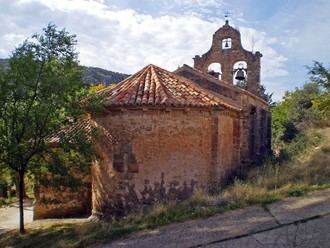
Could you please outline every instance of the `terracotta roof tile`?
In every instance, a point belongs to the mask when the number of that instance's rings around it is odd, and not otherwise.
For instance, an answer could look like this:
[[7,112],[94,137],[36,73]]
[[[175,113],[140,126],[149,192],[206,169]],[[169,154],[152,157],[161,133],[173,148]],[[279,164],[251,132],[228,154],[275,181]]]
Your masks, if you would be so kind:
[[111,143],[115,142],[111,134],[105,129],[93,120],[90,118],[83,118],[73,123],[67,127],[60,130],[52,135],[51,134],[48,138],[47,136],[46,142],[50,144],[56,144],[61,142],[61,140],[69,140],[75,137],[75,136],[79,136],[82,132],[87,136],[87,139],[91,139],[93,130],[100,131],[105,138]]
[[224,106],[238,110],[240,109],[227,103],[226,103],[215,95],[187,79],[183,78],[176,74],[172,73],[154,65],[149,65],[120,83],[113,87],[104,89],[96,93],[100,95],[106,107],[131,106],[151,105],[178,106],[211,107],[209,106]]

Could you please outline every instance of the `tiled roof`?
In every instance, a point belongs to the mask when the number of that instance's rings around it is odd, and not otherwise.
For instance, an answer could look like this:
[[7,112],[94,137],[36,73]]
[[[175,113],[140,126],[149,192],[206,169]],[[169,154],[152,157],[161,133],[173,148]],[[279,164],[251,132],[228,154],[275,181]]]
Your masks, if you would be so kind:
[[91,139],[92,138],[92,134],[94,130],[99,131],[101,132],[103,136],[105,136],[108,141],[112,143],[114,141],[112,135],[106,130],[101,126],[96,123],[95,121],[90,118],[83,118],[73,123],[66,128],[64,128],[60,130],[52,135],[49,136],[46,140],[47,143],[51,144],[55,144],[60,143],[62,139],[63,140],[65,139],[70,141],[71,140],[76,136],[78,136],[83,133],[85,136],[86,134],[87,139]]
[[96,93],[100,95],[105,107],[132,106],[150,105],[155,106],[159,105],[166,106],[190,106],[199,107],[224,106],[239,110],[236,106],[232,106],[224,102],[213,94],[187,79],[158,67],[154,65],[148,65],[141,70],[115,86],[111,88],[106,88]]

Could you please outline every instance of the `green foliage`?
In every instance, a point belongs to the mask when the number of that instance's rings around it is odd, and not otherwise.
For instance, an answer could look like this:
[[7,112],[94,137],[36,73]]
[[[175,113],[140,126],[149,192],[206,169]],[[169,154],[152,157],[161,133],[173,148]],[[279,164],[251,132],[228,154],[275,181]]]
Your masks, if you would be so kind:
[[323,64],[319,62],[315,61],[314,60],[314,64],[312,67],[308,67],[311,81],[315,82],[329,92],[330,88],[330,66],[329,68],[325,68]]
[[74,49],[76,43],[75,36],[68,34],[65,30],[57,31],[56,26],[50,24],[44,30],[42,35],[33,35],[31,39],[26,41],[15,50],[9,61],[10,68],[6,73],[2,73],[0,79],[0,114],[1,118],[0,125],[0,131],[1,137],[0,144],[1,150],[0,157],[1,161],[12,169],[16,171],[36,166],[37,162],[30,162],[33,160],[38,160],[44,158],[44,153],[47,149],[46,137],[60,129],[68,125],[68,116],[76,117],[82,113],[79,102],[84,93],[84,88],[81,79],[81,72],[77,63],[77,55]]
[[315,127],[326,126],[330,124],[330,95],[329,90],[330,68],[326,69],[321,63],[315,61],[313,67],[309,68],[310,82],[306,83],[302,88],[297,88],[292,92],[286,92],[282,102],[278,103],[272,107],[272,131],[274,147],[281,146],[283,142],[287,143],[294,139],[298,135],[300,131],[309,127]]
[[89,88],[89,94],[93,94],[97,92],[106,88],[106,86],[104,84],[100,83],[99,84],[91,85]]
[[293,196],[296,197],[305,195],[306,192],[302,189],[300,188],[293,188],[289,190],[288,193],[289,196]]
[[319,110],[322,114],[322,118],[325,119],[326,119],[327,116],[330,116],[330,93],[328,92],[326,92],[322,94],[317,98],[313,100],[313,106]]
[[[50,24],[40,34],[36,34],[15,49],[9,61],[9,67],[4,71],[0,71],[0,164],[2,168],[6,168],[19,175],[19,184],[24,186],[24,175],[28,172],[36,176],[51,169],[53,172],[62,173],[66,170],[65,165],[68,160],[74,160],[78,163],[71,163],[70,165],[82,166],[93,155],[88,139],[83,131],[76,135],[68,137],[63,136],[59,141],[56,146],[61,148],[64,152],[60,153],[49,144],[48,138],[76,123],[84,112],[84,107],[81,103],[81,99],[87,94],[87,87],[83,84],[81,69],[78,64],[77,54],[75,50],[76,40],[75,35],[71,35],[65,30],[57,30],[56,25]],[[83,155],[87,159],[77,159],[77,152]],[[50,161],[55,161],[57,166],[47,166]]]
[[330,68],[325,68],[322,63],[316,62],[314,62],[314,66],[311,68],[309,68],[310,72],[309,73],[311,76],[311,80],[316,83],[322,88],[322,92],[320,96],[316,99],[314,99],[313,104],[322,114],[322,117],[325,118],[330,115]]

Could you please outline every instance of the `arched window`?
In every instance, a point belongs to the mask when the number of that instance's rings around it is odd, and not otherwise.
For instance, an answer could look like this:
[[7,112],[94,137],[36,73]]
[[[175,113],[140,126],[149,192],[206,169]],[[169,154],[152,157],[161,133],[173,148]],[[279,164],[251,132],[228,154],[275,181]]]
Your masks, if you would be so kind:
[[242,88],[246,88],[247,76],[247,63],[244,61],[237,61],[233,66],[233,84],[238,86]]
[[222,42],[222,49],[230,49],[232,46],[232,39],[230,38],[225,38],[227,39],[223,39]]
[[208,73],[213,76],[220,80],[221,80],[221,75],[222,73],[221,68],[221,64],[219,63],[211,63],[208,67]]

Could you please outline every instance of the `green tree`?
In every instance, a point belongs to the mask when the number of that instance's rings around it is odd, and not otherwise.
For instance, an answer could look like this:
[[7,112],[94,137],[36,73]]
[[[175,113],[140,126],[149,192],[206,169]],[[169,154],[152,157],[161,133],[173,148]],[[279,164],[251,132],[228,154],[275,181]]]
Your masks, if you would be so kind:
[[320,126],[329,123],[330,109],[330,68],[325,68],[321,62],[314,62],[313,66],[307,68],[309,69],[310,81],[304,84],[302,88],[297,88],[291,92],[286,92],[281,102],[276,104],[272,109],[272,123],[273,139],[275,144],[282,142],[290,142],[300,131],[309,126]]
[[[75,35],[71,35],[65,30],[58,30],[55,25],[49,24],[41,34],[35,34],[16,49],[9,60],[9,67],[4,71],[0,71],[0,165],[16,173],[19,179],[20,232],[24,234],[23,196],[24,188],[24,176],[28,173],[37,174],[45,170],[44,166],[50,158],[55,158],[56,150],[48,145],[48,140],[51,135],[77,121],[83,112],[80,99],[84,96],[86,91],[82,81],[81,70],[79,69],[77,55],[75,48],[77,42]],[[60,146],[68,156],[77,158],[75,151],[80,152],[87,157],[88,139],[62,139]],[[59,160],[55,160],[60,164]]]
[[282,141],[286,142],[290,142],[298,133],[300,129],[304,128],[304,126],[311,125],[318,121],[319,121],[320,112],[317,109],[313,108],[313,100],[319,96],[320,92],[318,85],[315,83],[307,83],[301,89],[297,88],[292,92],[286,92],[281,102],[276,104],[272,109],[272,125],[273,139],[275,144]]
[[326,68],[321,62],[315,61],[314,60],[314,65],[311,67],[307,67],[309,70],[310,80],[317,83],[329,92],[330,90],[330,68]]
[[322,89],[321,94],[318,98],[314,99],[313,104],[314,106],[322,112],[323,116],[325,119],[329,119],[330,111],[330,68],[325,68],[323,64],[315,61],[313,66],[312,67],[308,67],[311,81],[316,82],[321,88]]

